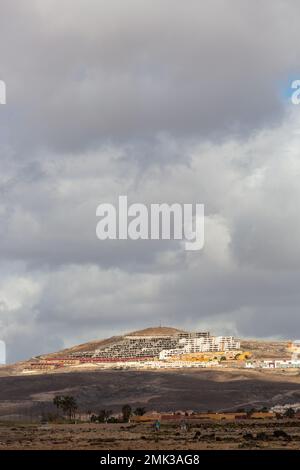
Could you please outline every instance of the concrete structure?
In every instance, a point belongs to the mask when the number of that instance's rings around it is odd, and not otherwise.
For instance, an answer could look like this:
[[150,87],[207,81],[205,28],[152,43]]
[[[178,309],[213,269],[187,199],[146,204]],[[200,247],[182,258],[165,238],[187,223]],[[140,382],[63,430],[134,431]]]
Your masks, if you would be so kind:
[[211,336],[209,332],[188,332],[174,335],[147,335],[141,336],[129,335],[114,343],[98,349],[90,356],[93,358],[122,358],[127,359],[143,358],[147,359],[156,358],[162,360],[169,356],[186,353],[230,351],[240,349],[240,342],[236,340],[231,336]]
[[240,347],[240,342],[236,340],[233,336],[211,336],[209,332],[192,332],[178,335],[179,340],[178,343],[178,347],[174,349],[170,349],[161,351],[159,355],[160,360],[165,360],[172,356],[176,356],[182,354],[187,354],[211,352],[239,351]]
[[25,369],[29,371],[40,370],[51,370],[60,367],[91,367],[124,369],[129,368],[147,369],[197,367],[202,368],[220,366],[220,361],[230,355],[233,360],[237,353],[241,353],[239,341],[230,336],[211,336],[209,332],[179,332],[174,334],[129,335],[105,342],[95,350],[77,351],[63,357],[48,357],[32,363]]
[[288,403],[281,405],[275,405],[269,410],[275,413],[277,413],[282,415],[289,409],[293,409],[295,412],[296,413],[300,411],[300,403],[298,402],[294,403]]
[[178,346],[178,337],[174,335],[140,336],[129,335],[112,344],[100,349],[97,349],[92,356],[94,358],[99,358],[103,357],[110,358],[143,358],[147,359],[158,357],[160,352],[164,349],[169,349]]
[[209,332],[185,332],[172,335],[128,335],[110,344],[105,345],[93,351],[85,351],[71,354],[71,357],[91,359],[94,360],[103,358],[115,360],[120,359],[124,360],[129,359],[158,359],[163,360],[168,357],[187,353],[231,351],[234,350],[238,351],[240,347],[240,343],[231,336],[211,336]]
[[296,368],[300,368],[300,359],[295,359],[291,358],[293,359],[275,359],[256,361],[247,361],[245,364],[245,368],[254,369],[254,368],[271,369],[277,369]]

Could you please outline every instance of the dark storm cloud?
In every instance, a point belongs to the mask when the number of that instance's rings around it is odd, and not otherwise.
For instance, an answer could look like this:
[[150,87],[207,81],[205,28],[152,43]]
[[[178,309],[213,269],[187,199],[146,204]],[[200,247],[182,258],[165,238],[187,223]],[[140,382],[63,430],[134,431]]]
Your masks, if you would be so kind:
[[9,119],[11,124],[6,137],[25,152],[41,146],[58,150],[78,152],[101,142],[114,140],[123,141],[146,138],[162,132],[184,138],[188,136],[214,138],[248,134],[263,124],[276,121],[282,116],[282,105],[277,91],[278,80],[297,66],[297,54],[294,45],[300,41],[296,20],[300,6],[293,2],[286,5],[281,2],[268,3],[232,1],[230,9],[225,1],[202,2],[192,1],[184,7],[181,2],[143,2],[129,0],[125,2],[73,1],[49,2],[2,2],[0,44],[1,72],[9,86],[9,104],[2,119]]
[[[7,105],[0,107],[0,333],[8,344],[10,361],[87,340],[159,323],[190,328],[212,328],[216,331],[243,335],[295,337],[299,326],[296,313],[299,303],[299,182],[299,112],[289,110],[281,97],[283,84],[299,70],[300,35],[298,24],[300,5],[295,1],[175,1],[127,1],[72,0],[14,1],[2,0],[0,8],[0,79],[7,83]],[[127,194],[130,202],[200,202],[206,205],[206,241],[204,250],[193,254],[184,252],[177,242],[100,242],[95,238],[96,208],[100,202],[115,202],[120,194]]]

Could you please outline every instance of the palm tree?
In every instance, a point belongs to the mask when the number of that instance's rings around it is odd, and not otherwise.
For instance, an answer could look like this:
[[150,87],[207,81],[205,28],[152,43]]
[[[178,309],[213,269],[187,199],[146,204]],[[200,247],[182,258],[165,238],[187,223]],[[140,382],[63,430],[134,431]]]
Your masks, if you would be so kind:
[[69,418],[70,420],[75,416],[75,412],[78,408],[77,403],[74,397],[70,396],[55,396],[53,400],[53,404],[57,407],[57,411],[60,407],[64,413],[69,414]]
[[59,409],[62,405],[63,397],[59,395],[57,396],[55,396],[53,400],[53,404],[56,406],[57,410],[57,413]]
[[122,407],[123,420],[124,422],[128,422],[130,417],[132,413],[132,409],[131,409],[130,405],[127,404]]
[[98,421],[101,422],[107,422],[108,418],[111,416],[112,412],[111,410],[107,410],[103,409],[101,410],[100,411],[98,417]]
[[70,420],[75,417],[75,413],[78,408],[78,406],[76,400],[73,396],[64,396],[63,399],[62,408],[64,412],[69,414],[69,418]]

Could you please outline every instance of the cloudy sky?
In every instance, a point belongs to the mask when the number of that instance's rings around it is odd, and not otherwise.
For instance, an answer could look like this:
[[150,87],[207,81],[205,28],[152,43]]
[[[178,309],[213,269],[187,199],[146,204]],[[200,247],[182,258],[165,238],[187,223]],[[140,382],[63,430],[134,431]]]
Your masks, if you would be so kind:
[[[158,324],[195,329],[209,328],[213,333],[229,333],[245,337],[300,338],[300,109],[287,99],[287,90],[292,79],[300,77],[300,3],[295,0],[215,0],[182,2],[178,0],[0,0],[0,77],[7,85],[7,104],[0,106],[0,336],[7,344],[9,362],[89,340]],[[95,234],[97,204],[104,202],[116,202],[120,194],[127,194],[130,202],[205,203],[205,248],[200,252],[185,252],[180,243],[161,241],[99,241]]]

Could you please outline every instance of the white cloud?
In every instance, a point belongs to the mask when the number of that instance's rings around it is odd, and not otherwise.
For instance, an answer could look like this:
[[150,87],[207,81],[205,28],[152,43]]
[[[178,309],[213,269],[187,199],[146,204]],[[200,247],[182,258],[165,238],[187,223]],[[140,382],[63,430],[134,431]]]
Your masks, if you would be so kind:
[[[280,96],[280,86],[299,66],[299,4],[294,2],[260,5],[260,22],[257,18],[257,3],[252,1],[233,1],[229,9],[226,1],[198,2],[156,1],[128,0],[124,2],[69,0],[17,3],[2,0],[0,21],[0,63],[8,94],[7,104],[0,109],[0,257],[1,335],[7,342],[11,359],[48,351],[80,341],[158,323],[189,327],[204,326],[244,335],[297,336],[298,321],[300,252],[299,195],[299,160],[300,118],[297,106],[288,111]],[[206,216],[206,243],[203,252],[186,253],[177,242],[99,242],[95,235],[97,205],[102,202],[115,202],[120,194],[127,194],[130,202],[204,203]],[[15,26],[13,41],[9,27],[12,22]]]

